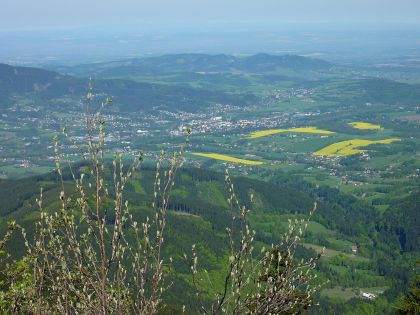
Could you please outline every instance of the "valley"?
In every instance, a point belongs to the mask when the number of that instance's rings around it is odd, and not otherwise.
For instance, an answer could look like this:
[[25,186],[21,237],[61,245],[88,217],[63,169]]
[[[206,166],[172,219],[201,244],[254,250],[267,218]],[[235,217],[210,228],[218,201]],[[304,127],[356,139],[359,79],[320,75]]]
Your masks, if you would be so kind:
[[[174,257],[174,271],[170,276],[179,290],[169,290],[166,300],[179,310],[184,304],[193,309],[193,299],[178,293],[193,286],[181,257],[194,243],[218,287],[223,279],[223,266],[229,259],[225,231],[229,221],[226,187],[222,175],[225,168],[232,174],[240,201],[251,208],[248,222],[256,232],[257,247],[261,247],[276,243],[287,229],[289,220],[306,218],[315,201],[319,206],[310,221],[298,257],[321,254],[316,272],[323,287],[319,295],[320,304],[312,314],[345,313],[365,307],[374,307],[380,312],[391,305],[406,285],[419,249],[418,215],[420,174],[420,126],[417,118],[420,110],[420,84],[393,81],[396,74],[383,71],[381,78],[370,76],[368,69],[345,67],[321,60],[291,55],[278,56],[263,54],[241,57],[225,55],[181,54],[70,66],[49,65],[43,69],[0,65],[0,190],[2,203],[0,209],[0,233],[5,231],[7,221],[16,219],[30,231],[39,214],[33,209],[40,187],[44,189],[49,211],[58,205],[53,137],[57,134],[60,152],[70,163],[81,163],[78,149],[87,139],[83,117],[86,107],[85,98],[91,81],[94,101],[103,114],[105,128],[106,158],[110,161],[116,151],[129,158],[143,153],[145,166],[128,184],[126,196],[133,208],[134,215],[140,220],[153,213],[150,206],[153,189],[154,163],[162,151],[173,152],[183,146],[185,162],[181,173],[177,176],[169,209],[168,245],[164,249],[165,257]],[[112,97],[112,103],[101,108],[101,102]],[[209,285],[204,288],[207,298],[214,289]],[[65,181],[66,188],[73,184],[69,176]],[[248,202],[252,193],[255,202]],[[371,300],[364,293],[375,295]]]

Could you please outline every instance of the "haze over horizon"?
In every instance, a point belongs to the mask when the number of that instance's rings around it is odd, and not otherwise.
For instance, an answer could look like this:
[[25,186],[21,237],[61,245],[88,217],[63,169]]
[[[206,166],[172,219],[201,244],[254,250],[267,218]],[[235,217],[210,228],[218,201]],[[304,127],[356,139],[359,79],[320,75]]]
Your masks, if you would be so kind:
[[61,28],[98,27],[110,26],[117,27],[133,25],[147,25],[158,29],[164,26],[172,27],[178,25],[198,25],[229,22],[233,24],[239,24],[244,23],[257,24],[261,21],[266,21],[288,23],[345,23],[349,24],[366,23],[384,24],[382,23],[417,24],[420,20],[420,2],[416,0],[405,0],[397,2],[392,0],[344,0],[340,1],[330,0],[265,0],[257,2],[250,0],[223,0],[204,1],[180,0],[176,1],[162,0],[151,1],[123,0],[118,1],[114,0],[104,2],[97,0],[84,1],[76,0],[69,2],[59,2],[51,0],[34,1],[30,0],[16,0],[12,2],[3,2],[0,6],[0,27],[3,31],[12,30],[32,30]]
[[142,56],[179,53],[242,54],[253,54],[261,52],[276,54],[298,54],[322,57],[330,61],[352,59],[378,58],[383,54],[390,58],[389,51],[396,55],[417,55],[420,50],[419,40],[420,28],[420,2],[413,0],[394,1],[390,0],[341,0],[263,0],[257,3],[250,0],[202,1],[180,0],[176,1],[162,0],[151,1],[111,0],[104,3],[98,0],[62,2],[50,0],[17,0],[0,3],[0,42],[3,46],[0,52],[0,62],[14,64],[37,65],[51,62],[70,63],[84,63]]

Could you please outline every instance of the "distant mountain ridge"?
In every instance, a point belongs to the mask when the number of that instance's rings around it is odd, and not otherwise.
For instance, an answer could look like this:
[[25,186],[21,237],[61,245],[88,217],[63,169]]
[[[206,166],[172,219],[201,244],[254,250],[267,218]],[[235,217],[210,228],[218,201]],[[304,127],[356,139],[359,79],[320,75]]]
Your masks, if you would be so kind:
[[[70,76],[62,75],[56,72],[51,71],[38,68],[17,66],[13,66],[0,63],[0,98],[13,94],[22,93],[29,93],[36,92],[41,95],[45,92],[52,93],[59,95],[64,92],[62,88],[64,85],[68,85],[68,83],[75,83],[74,79]],[[50,88],[54,86],[54,89]]]
[[178,54],[153,57],[136,58],[118,61],[80,65],[73,67],[55,67],[54,70],[78,76],[94,75],[100,77],[104,77],[126,75],[149,75],[166,73],[187,72],[235,72],[268,73],[277,71],[280,69],[299,71],[304,70],[325,71],[331,68],[333,64],[320,59],[316,59],[295,55],[273,55],[261,53],[247,57],[239,57],[223,54],[214,55],[202,54]]
[[[122,79],[93,79],[95,93],[110,95],[114,100],[114,104],[122,111],[130,111],[149,110],[156,106],[172,110],[179,110],[194,111],[212,104],[221,103],[226,103],[238,105],[246,105],[256,101],[256,96],[245,94],[236,94],[191,87],[183,85],[168,85],[134,81]],[[70,97],[76,103],[86,94],[88,86],[88,79],[65,75],[53,71],[36,68],[13,66],[0,63],[0,109],[13,105],[12,96],[18,95],[28,97],[33,101],[39,101],[43,104],[54,104],[54,99],[66,97]]]
[[[113,96],[116,106],[123,111],[130,111],[147,110],[157,106],[171,110],[179,110],[194,111],[212,104],[222,103],[243,106],[257,102],[257,97],[248,93],[228,93],[210,86],[198,87],[185,84],[163,84],[154,82],[154,78],[158,76],[182,75],[186,73],[187,81],[193,76],[208,75],[207,79],[212,80],[224,78],[214,78],[214,74],[221,73],[234,73],[267,74],[267,78],[274,72],[278,77],[283,68],[287,71],[326,71],[332,67],[331,63],[321,60],[292,55],[277,56],[263,53],[247,57],[239,57],[223,54],[216,55],[198,54],[185,54],[167,55],[110,62],[81,65],[70,67],[59,66],[49,69],[15,66],[0,64],[0,108],[11,106],[14,102],[11,97],[17,95],[24,95],[35,101],[40,99],[43,104],[53,103],[55,99],[67,97],[78,101],[86,93],[88,78],[93,76],[95,92]],[[237,85],[246,79],[236,75],[231,80]],[[130,80],[139,76],[151,77],[151,80]]]

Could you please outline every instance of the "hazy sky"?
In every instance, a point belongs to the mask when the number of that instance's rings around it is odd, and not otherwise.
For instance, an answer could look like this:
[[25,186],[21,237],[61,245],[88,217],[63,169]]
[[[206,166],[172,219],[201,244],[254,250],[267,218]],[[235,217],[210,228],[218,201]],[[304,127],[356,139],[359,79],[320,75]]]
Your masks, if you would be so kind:
[[80,27],[94,25],[103,25],[114,26],[132,24],[151,23],[157,26],[183,22],[190,23],[223,21],[252,23],[267,20],[287,22],[357,22],[420,23],[420,0],[210,0],[85,0],[0,0],[0,30],[17,29],[30,29],[66,27]]

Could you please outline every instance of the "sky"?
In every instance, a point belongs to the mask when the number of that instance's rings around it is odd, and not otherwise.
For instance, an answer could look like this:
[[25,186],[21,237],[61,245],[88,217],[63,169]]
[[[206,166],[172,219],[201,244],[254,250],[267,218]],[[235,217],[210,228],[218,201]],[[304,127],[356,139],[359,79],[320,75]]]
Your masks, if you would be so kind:
[[148,24],[157,27],[169,27],[183,24],[196,25],[214,23],[253,23],[257,24],[262,21],[304,23],[338,23],[420,23],[420,0],[414,0],[243,0],[70,0],[0,0],[0,30],[32,30],[100,26],[116,27],[133,24]]

